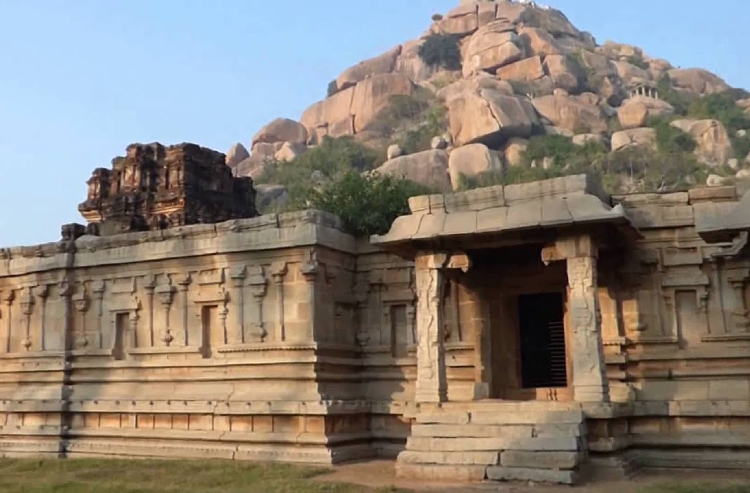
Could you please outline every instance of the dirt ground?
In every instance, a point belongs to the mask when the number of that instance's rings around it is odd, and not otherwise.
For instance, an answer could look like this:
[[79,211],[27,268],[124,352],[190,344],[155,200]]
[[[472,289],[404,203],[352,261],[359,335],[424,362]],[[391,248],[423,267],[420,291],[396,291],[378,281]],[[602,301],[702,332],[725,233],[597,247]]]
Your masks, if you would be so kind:
[[709,483],[718,485],[741,484],[745,485],[750,484],[750,471],[697,471],[675,470],[652,470],[640,472],[627,481],[617,481],[599,482],[594,485],[584,485],[575,487],[520,483],[492,483],[470,484],[429,483],[424,481],[404,480],[396,478],[394,461],[371,461],[360,463],[355,463],[338,466],[329,473],[316,477],[315,481],[342,482],[376,488],[394,486],[398,488],[427,493],[526,493],[530,492],[545,493],[633,493],[651,486],[667,483]]

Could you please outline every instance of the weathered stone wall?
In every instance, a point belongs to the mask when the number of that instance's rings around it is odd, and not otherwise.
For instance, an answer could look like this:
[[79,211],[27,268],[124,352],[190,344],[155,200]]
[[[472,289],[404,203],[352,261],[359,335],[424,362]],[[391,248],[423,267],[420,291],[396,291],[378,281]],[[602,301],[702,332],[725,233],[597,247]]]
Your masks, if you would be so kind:
[[602,273],[607,278],[600,290],[606,358],[613,401],[630,403],[628,409],[629,419],[626,426],[607,425],[607,432],[592,426],[595,434],[600,433],[609,438],[597,442],[596,447],[605,450],[634,446],[638,448],[667,447],[659,455],[641,450],[638,454],[645,463],[668,466],[747,466],[750,454],[738,451],[734,455],[722,453],[724,447],[737,447],[746,451],[750,443],[750,323],[747,310],[750,258],[741,251],[733,251],[730,244],[708,245],[697,235],[696,225],[727,214],[736,207],[740,197],[735,187],[719,187],[669,194],[638,194],[612,199],[625,205],[643,236],[636,249],[628,252],[621,267]]
[[[415,401],[417,372],[416,279],[414,264],[342,234],[338,220],[323,213],[307,212],[100,238],[84,236],[73,242],[0,250],[0,452],[9,455],[32,453],[96,455],[185,456],[328,462],[378,455],[393,457],[403,450],[418,410]],[[750,404],[750,333],[747,312],[750,261],[746,254],[726,255],[732,245],[708,245],[696,234],[696,223],[729,212],[739,200],[735,188],[719,188],[672,194],[613,197],[613,202],[623,204],[643,236],[634,247],[602,254],[598,260],[599,296],[611,404],[581,406],[588,422],[582,429],[592,454],[617,452],[631,460],[663,465],[742,466],[750,463]],[[486,300],[539,283],[562,282],[562,265],[550,264],[550,280],[524,270],[520,262],[505,265],[499,256],[496,270],[445,275],[443,297],[447,392],[449,401],[465,402],[493,395],[489,378],[507,372],[498,362],[513,355],[487,358],[486,349],[502,346],[502,340],[486,337],[512,328],[491,322],[502,318],[502,300],[487,309]],[[477,280],[489,274],[498,281],[494,290]]]
[[49,244],[38,248],[4,250],[0,267],[2,384],[0,388],[0,421],[3,453],[41,452],[83,454],[213,457],[325,462],[354,458],[368,452],[368,409],[359,398],[353,347],[355,335],[350,301],[354,267],[354,241],[339,231],[337,219],[318,213],[303,213],[103,238],[83,237],[72,243]]

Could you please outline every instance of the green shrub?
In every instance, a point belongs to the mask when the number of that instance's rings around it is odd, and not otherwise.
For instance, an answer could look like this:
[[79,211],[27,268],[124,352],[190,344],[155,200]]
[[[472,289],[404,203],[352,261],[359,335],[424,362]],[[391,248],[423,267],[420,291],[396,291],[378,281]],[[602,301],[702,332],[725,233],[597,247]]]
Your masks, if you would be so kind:
[[585,75],[586,88],[591,91],[597,93],[601,92],[604,82],[604,76],[596,73],[596,71],[585,62],[582,52],[578,51],[566,55],[567,60],[573,67],[574,74],[577,71]]
[[383,176],[373,173],[363,175],[350,170],[318,190],[310,192],[309,201],[311,207],[334,214],[341,218],[347,231],[359,237],[387,233],[396,217],[409,213],[408,198],[429,193],[429,189],[410,181],[389,176]]
[[691,135],[671,125],[668,120],[660,120],[654,125],[658,150],[662,153],[690,153],[694,151],[696,147],[696,143]]
[[657,88],[660,98],[674,107],[676,115],[685,115],[688,113],[688,109],[693,98],[676,90],[673,86],[669,75],[666,74],[661,77],[657,83]]
[[736,157],[741,160],[745,158],[750,155],[750,136],[739,137],[733,136],[732,141],[733,147]]
[[261,183],[269,183],[283,185],[287,187],[289,194],[289,200],[286,210],[298,210],[306,207],[312,192],[317,185],[309,179],[314,172],[319,171],[325,180],[334,180],[353,170],[359,172],[373,169],[378,164],[382,161],[381,153],[357,141],[352,137],[329,138],[325,137],[320,145],[311,149],[293,160],[287,162],[271,161],[267,163],[264,173],[256,182]]
[[641,56],[635,55],[633,55],[627,58],[627,62],[633,65],[642,69],[647,70],[649,69],[649,63],[644,60]]
[[450,70],[461,70],[461,55],[459,45],[459,40],[457,36],[446,34],[431,34],[418,49],[418,55],[427,65],[435,67],[441,67]]
[[333,80],[328,84],[327,91],[327,97],[330,97],[336,94],[338,91],[337,81]]
[[726,93],[708,95],[696,100],[692,101],[688,109],[688,117],[699,119],[715,119],[723,123],[730,135],[734,135],[738,130],[750,128],[750,117],[740,108],[736,104],[736,102],[730,94]]
[[596,162],[591,171],[608,180],[609,190],[613,192],[626,191],[652,192],[661,191],[675,191],[684,190],[697,183],[705,182],[707,175],[706,167],[699,163],[694,155],[682,152],[678,153],[671,153],[655,152],[645,147],[631,147],[604,156]]
[[448,126],[446,109],[435,97],[433,93],[424,89],[418,89],[411,95],[399,95],[390,97],[388,106],[380,112],[368,129],[379,137],[395,140],[407,154],[430,149],[432,138],[445,132]]
[[579,169],[587,167],[587,163],[592,162],[600,155],[607,153],[607,149],[597,142],[589,142],[584,145],[580,146],[573,143],[571,138],[561,135],[533,136],[529,141],[527,149],[524,155],[524,163],[526,167],[530,167],[533,161],[541,162],[546,157],[553,158],[557,165]]
[[429,108],[423,115],[423,121],[415,128],[408,130],[400,141],[399,144],[406,154],[424,151],[431,149],[431,142],[434,137],[443,134],[447,128],[447,111],[442,105],[436,105]]

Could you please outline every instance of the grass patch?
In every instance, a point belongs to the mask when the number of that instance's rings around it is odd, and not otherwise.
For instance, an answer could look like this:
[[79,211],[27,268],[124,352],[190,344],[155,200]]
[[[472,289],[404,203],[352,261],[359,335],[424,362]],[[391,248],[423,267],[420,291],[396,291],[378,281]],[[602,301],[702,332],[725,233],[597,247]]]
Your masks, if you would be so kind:
[[254,464],[230,461],[180,461],[75,459],[67,460],[0,459],[0,491],[6,493],[271,493],[398,493],[397,489],[389,488],[376,490],[354,485],[330,484],[310,480],[326,471],[321,469],[280,464]]
[[721,485],[711,484],[668,483],[649,486],[638,493],[750,493],[750,484]]

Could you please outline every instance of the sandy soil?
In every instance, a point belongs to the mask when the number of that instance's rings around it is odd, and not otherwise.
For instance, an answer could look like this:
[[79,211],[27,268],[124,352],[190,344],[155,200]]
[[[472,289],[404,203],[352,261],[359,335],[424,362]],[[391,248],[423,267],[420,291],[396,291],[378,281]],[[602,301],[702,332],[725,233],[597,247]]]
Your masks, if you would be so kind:
[[330,473],[317,477],[316,480],[330,482],[341,482],[377,488],[392,486],[427,493],[479,493],[486,492],[509,493],[526,493],[530,492],[545,493],[633,493],[650,485],[662,483],[703,483],[726,484],[735,483],[750,484],[750,471],[698,471],[664,470],[641,472],[628,481],[599,482],[595,485],[582,485],[574,488],[563,486],[532,485],[521,483],[510,484],[494,483],[470,484],[429,483],[422,481],[396,479],[394,461],[369,461],[336,466]]

